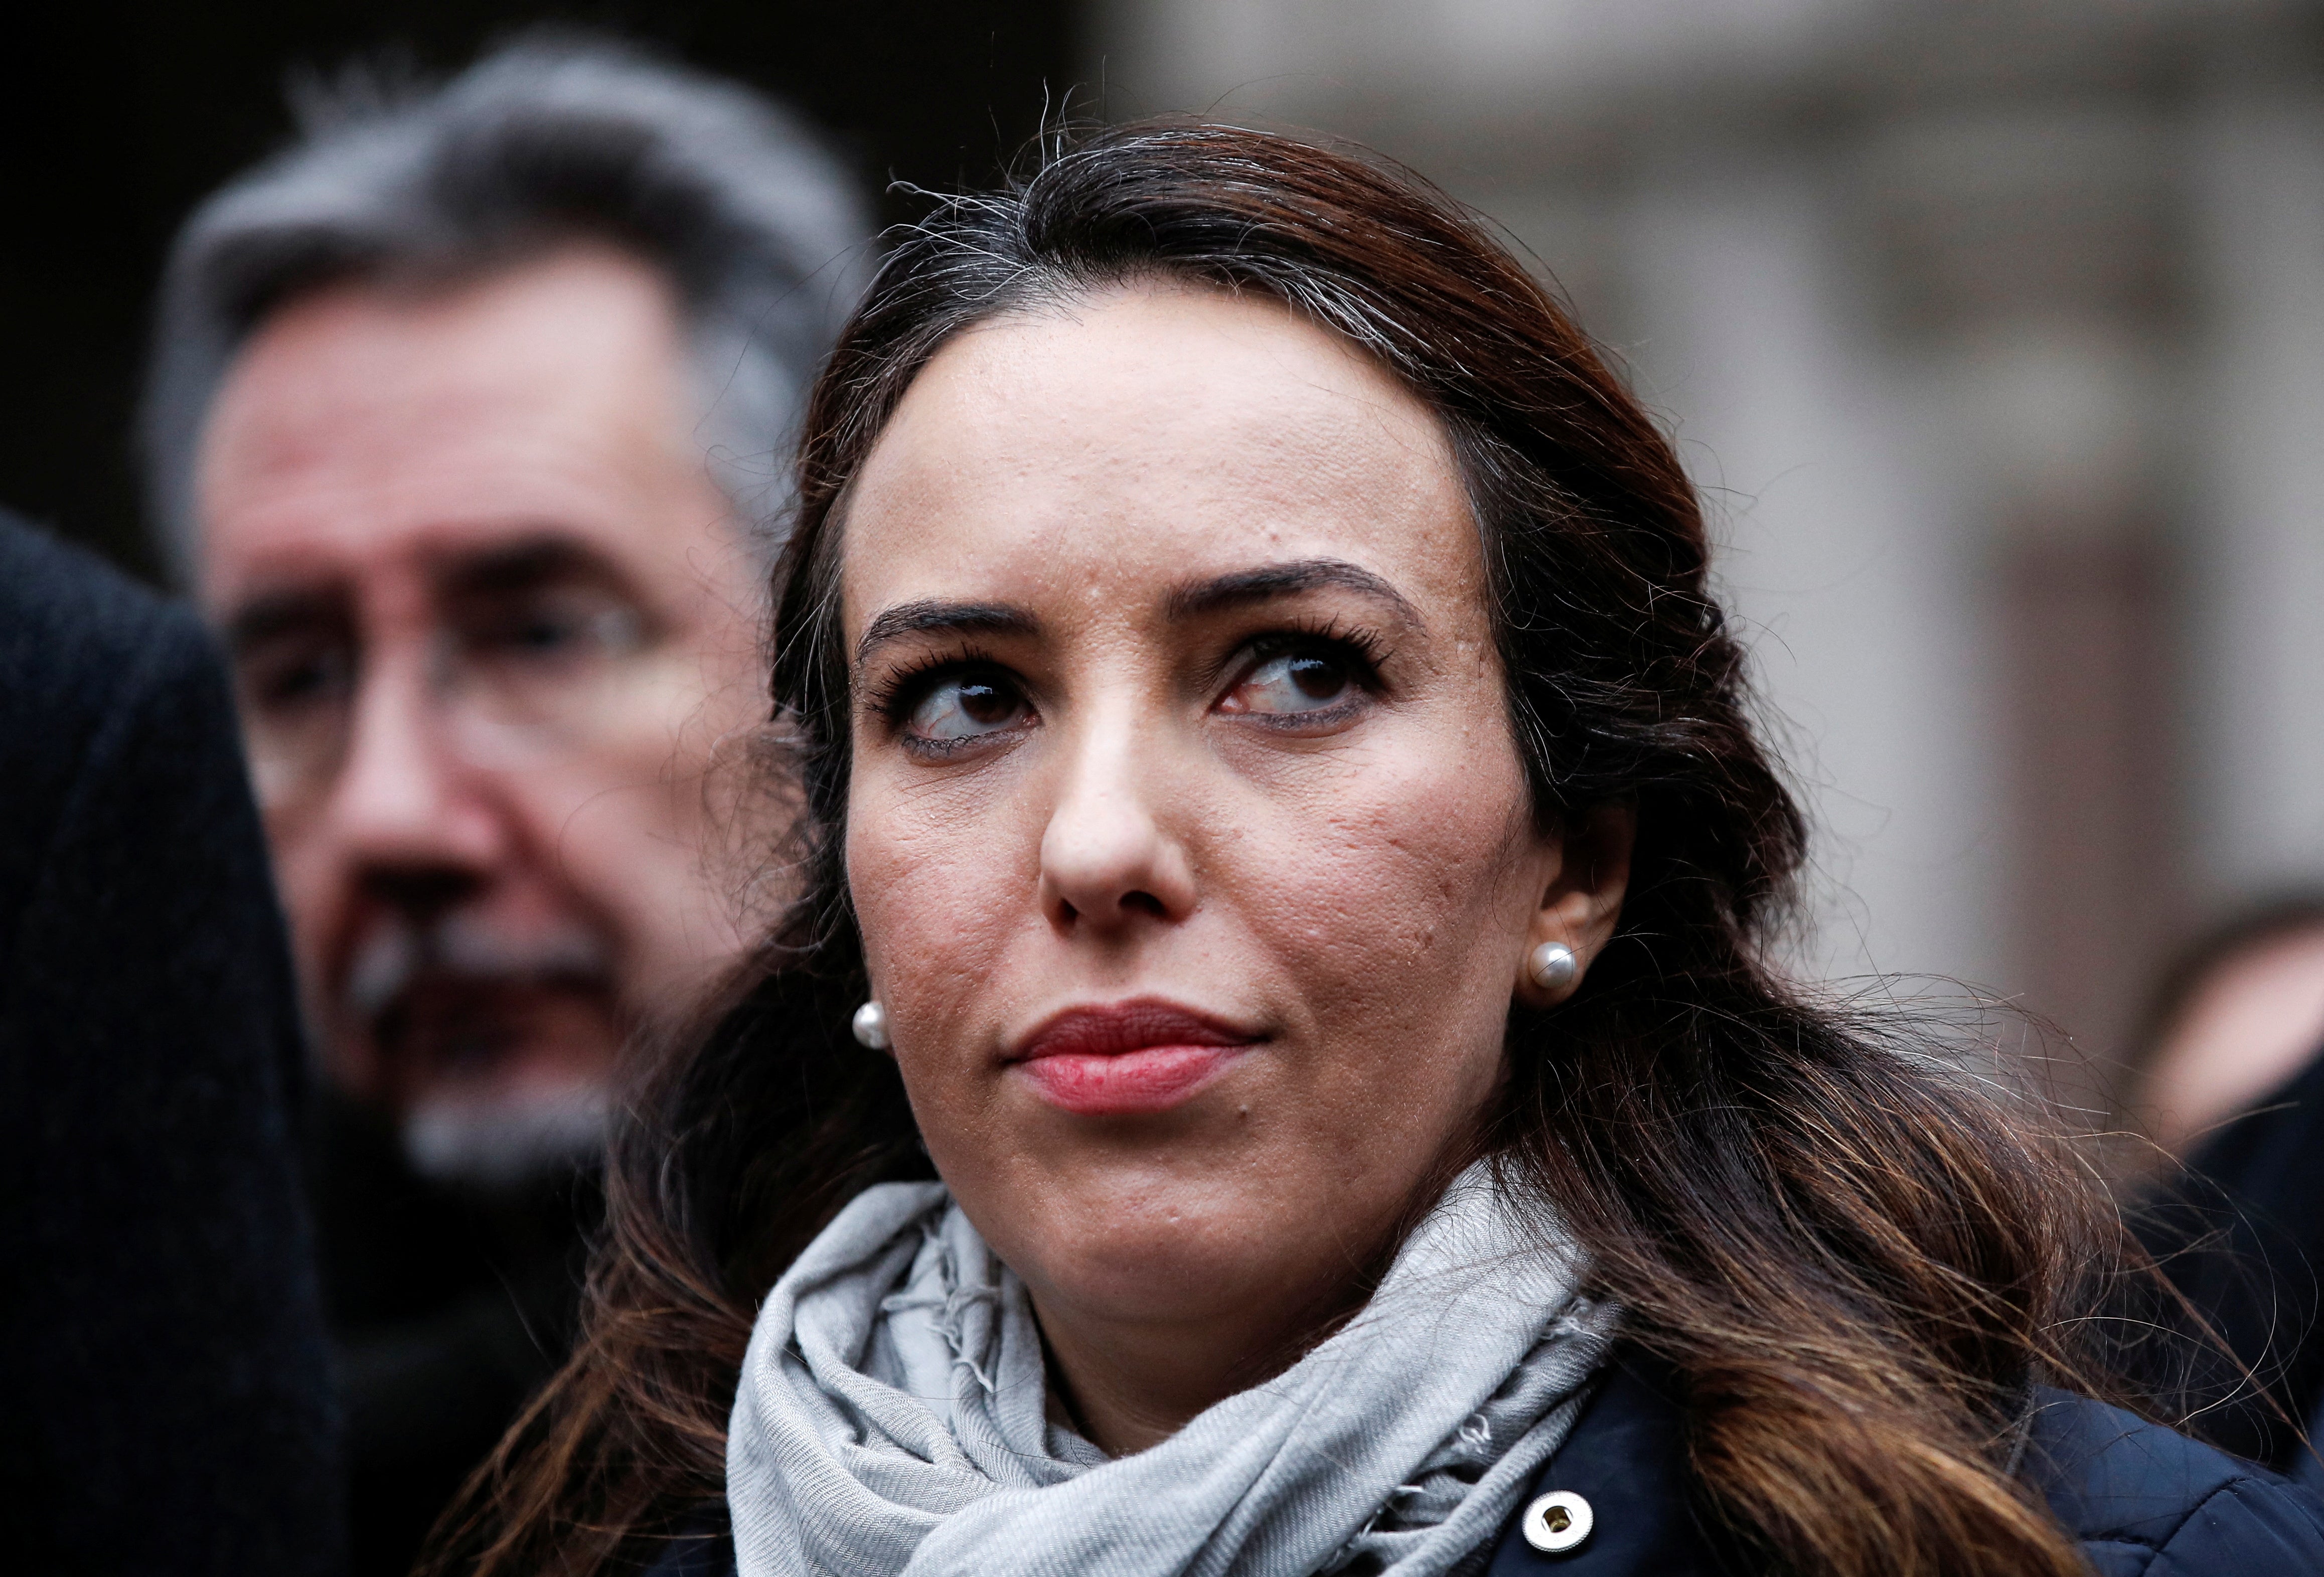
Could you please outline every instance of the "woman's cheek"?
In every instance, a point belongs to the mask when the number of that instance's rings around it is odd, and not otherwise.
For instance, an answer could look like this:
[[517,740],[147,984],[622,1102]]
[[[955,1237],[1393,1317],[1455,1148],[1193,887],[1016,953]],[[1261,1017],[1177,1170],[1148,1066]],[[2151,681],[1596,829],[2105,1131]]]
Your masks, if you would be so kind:
[[1311,912],[1331,915],[1348,933],[1342,942],[1407,967],[1430,962],[1441,943],[1464,934],[1473,941],[1476,919],[1505,904],[1499,874],[1511,851],[1511,832],[1521,821],[1522,783],[1512,767],[1452,752],[1434,751],[1422,741],[1342,787],[1328,827],[1305,862],[1310,874],[1300,880]]
[[958,852],[939,827],[914,816],[908,798],[881,784],[860,788],[852,804],[847,857],[850,887],[872,979],[883,991],[891,991],[906,983],[892,961],[910,959],[916,967],[908,972],[915,982],[929,977],[923,965],[976,909],[969,901]]
[[1471,1017],[1489,1026],[1502,1010],[1530,907],[1503,877],[1514,851],[1511,828],[1522,825],[1520,781],[1501,781],[1491,762],[1452,761],[1436,769],[1371,776],[1368,798],[1351,806],[1344,796],[1323,836],[1312,839],[1302,858],[1277,861],[1271,891],[1258,895],[1256,923],[1277,938],[1275,945],[1319,1019],[1341,1026],[1336,1040],[1415,1065],[1462,1053]]
[[916,1061],[954,1049],[937,1043],[991,1019],[1007,984],[995,979],[1012,927],[1021,926],[1036,900],[1034,881],[1008,858],[1008,840],[982,819],[931,797],[873,784],[860,790],[852,804],[847,858],[850,885],[872,979],[888,1011],[896,1044],[927,1054]]

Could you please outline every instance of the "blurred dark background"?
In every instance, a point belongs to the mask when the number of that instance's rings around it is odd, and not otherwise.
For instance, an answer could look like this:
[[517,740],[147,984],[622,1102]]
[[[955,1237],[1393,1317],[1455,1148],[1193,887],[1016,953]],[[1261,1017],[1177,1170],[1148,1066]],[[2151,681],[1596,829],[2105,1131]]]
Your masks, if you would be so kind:
[[983,182],[1065,97],[1114,116],[1207,106],[1348,134],[1406,160],[1502,223],[1549,269],[1672,427],[1711,504],[1723,587],[1748,633],[1821,827],[1813,918],[1797,964],[1826,979],[1900,970],[1972,982],[2056,1020],[2092,1065],[2063,1075],[2070,1098],[2100,1111],[2156,964],[2206,918],[2324,874],[2324,0],[576,0],[226,1],[208,6],[102,0],[21,23],[0,70],[10,180],[0,252],[0,350],[12,378],[0,440],[0,498],[146,573],[129,427],[152,292],[168,235],[197,199],[285,137],[285,77],[399,45],[420,71],[448,71],[500,35],[546,20],[609,28],[772,91],[826,127],[870,185]]
[[[204,5],[132,0],[42,7],[38,29],[17,33],[0,65],[0,146],[8,149],[5,237],[0,237],[0,357],[11,386],[0,434],[0,502],[92,545],[141,576],[157,572],[140,525],[131,421],[154,283],[171,232],[200,197],[287,138],[286,78],[383,51],[423,74],[456,69],[483,44],[532,23],[562,23],[610,29],[777,94],[819,123],[874,188],[895,179],[940,188],[984,180],[1038,128],[1045,106],[1074,87],[1073,0],[664,0],[631,4],[533,4],[464,0],[220,0]],[[914,203],[900,194],[883,198],[883,219],[908,217]]]

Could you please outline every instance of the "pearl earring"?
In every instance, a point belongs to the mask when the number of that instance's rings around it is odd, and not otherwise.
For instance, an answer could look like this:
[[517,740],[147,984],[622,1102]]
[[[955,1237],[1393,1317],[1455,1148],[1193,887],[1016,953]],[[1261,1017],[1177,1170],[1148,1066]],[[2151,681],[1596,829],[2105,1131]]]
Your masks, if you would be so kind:
[[1527,966],[1529,977],[1537,987],[1547,992],[1562,994],[1572,986],[1580,973],[1580,962],[1574,951],[1563,943],[1547,942],[1536,946],[1528,956]]
[[888,1050],[890,1044],[887,1014],[883,1006],[876,1000],[865,1001],[853,1016],[852,1028],[854,1038],[862,1047],[878,1051]]

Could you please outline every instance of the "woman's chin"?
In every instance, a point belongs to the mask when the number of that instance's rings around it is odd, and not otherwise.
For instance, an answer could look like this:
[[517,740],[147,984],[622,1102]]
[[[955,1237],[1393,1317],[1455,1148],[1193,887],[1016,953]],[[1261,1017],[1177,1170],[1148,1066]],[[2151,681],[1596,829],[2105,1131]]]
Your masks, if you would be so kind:
[[1216,1187],[1159,1187],[1149,1178],[1047,1189],[1043,1209],[1019,1224],[1011,1243],[993,1247],[1045,1303],[1071,1306],[1080,1316],[1135,1324],[1178,1323],[1246,1313],[1255,1305],[1277,1303],[1313,1269],[1303,1261],[1334,1258],[1285,1252],[1307,1234],[1285,1231],[1297,1202],[1222,1194]]

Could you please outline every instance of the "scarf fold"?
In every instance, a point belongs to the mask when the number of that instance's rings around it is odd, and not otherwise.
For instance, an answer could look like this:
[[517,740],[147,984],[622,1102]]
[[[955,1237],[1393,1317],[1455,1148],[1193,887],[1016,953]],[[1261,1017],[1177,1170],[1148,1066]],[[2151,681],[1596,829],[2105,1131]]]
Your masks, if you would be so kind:
[[1161,1444],[1118,1460],[1050,1420],[1041,1340],[1025,1287],[991,1253],[940,1184],[881,1184],[853,1199],[773,1287],[754,1325],[730,1424],[727,1490],[741,1577],[978,1577],[1000,1570],[1033,1577],[1305,1577],[1352,1568],[1392,1577],[1442,1577],[1476,1565],[1537,1470],[1563,1439],[1611,1337],[1616,1311],[1577,1296],[1579,1250],[1545,1246],[1518,1225],[1480,1165],[1462,1176],[1411,1236],[1366,1308],[1279,1377],[1216,1403]]

